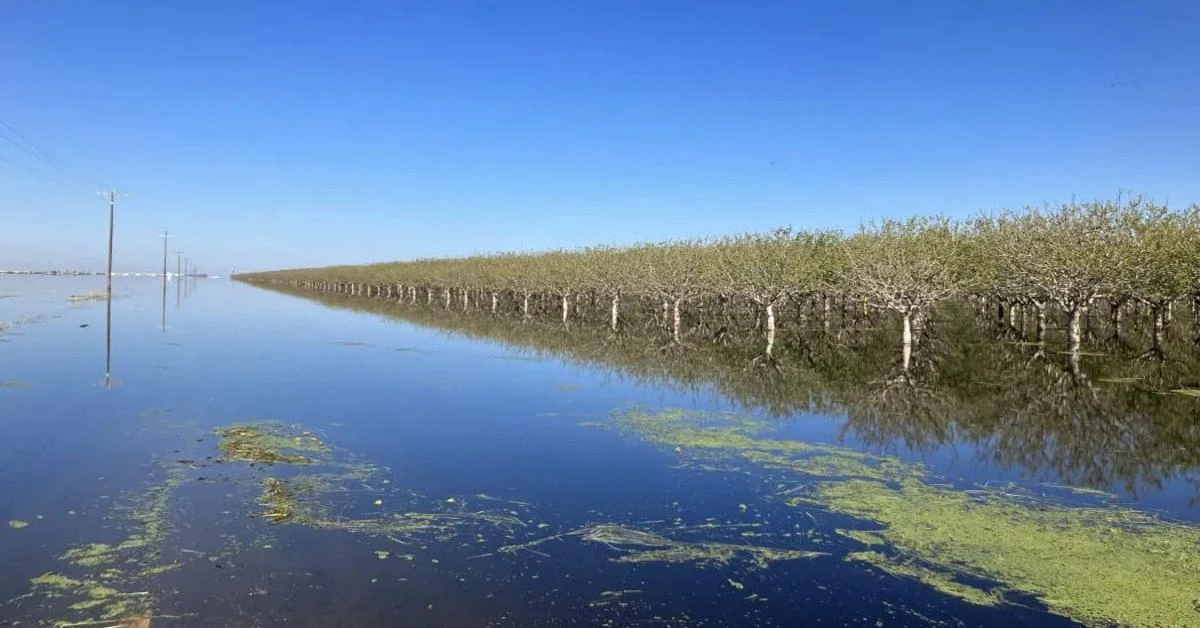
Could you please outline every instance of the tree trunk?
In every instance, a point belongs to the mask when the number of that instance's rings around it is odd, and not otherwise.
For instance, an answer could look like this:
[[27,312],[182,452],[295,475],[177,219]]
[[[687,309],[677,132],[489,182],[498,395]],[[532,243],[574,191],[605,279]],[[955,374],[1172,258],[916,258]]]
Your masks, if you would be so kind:
[[613,293],[611,299],[611,311],[610,328],[615,333],[618,329],[618,323],[620,303],[620,297],[619,293]]
[[1113,328],[1113,339],[1120,340],[1122,332],[1123,312],[1123,303],[1119,301],[1114,301],[1111,305],[1111,324]]
[[776,331],[776,322],[773,302],[766,304],[765,310],[767,337],[766,355],[771,356],[773,352],[773,348],[775,343]]
[[823,326],[824,331],[827,332],[830,330],[831,306],[831,297],[826,293],[823,297],[823,310],[822,314]]
[[911,311],[907,310],[903,312],[903,330],[902,334],[903,364],[903,369],[907,371],[910,367],[913,344],[913,317]]
[[469,308],[469,290],[466,288],[462,288],[462,308],[465,313]]
[[522,302],[522,313],[524,318],[529,318],[530,314],[530,293],[524,291]]
[[682,299],[678,298],[674,300],[672,313],[673,327],[673,341],[678,344],[681,343],[681,313],[680,311]]
[[1165,330],[1168,324],[1168,310],[1169,304],[1159,302],[1153,306],[1153,350],[1158,353],[1161,353],[1164,342]]
[[1068,352],[1076,354],[1080,351],[1082,336],[1082,323],[1088,309],[1086,305],[1073,303],[1068,305]]
[[491,313],[494,314],[497,312],[498,304],[498,295],[496,291],[491,291]]
[[662,327],[666,328],[670,309],[668,300],[663,299],[662,304]]
[[562,321],[564,324],[568,322],[569,308],[569,295],[564,294],[561,298],[561,313]]
[[1036,311],[1036,342],[1043,343],[1045,339],[1046,325],[1046,316],[1045,303],[1037,301],[1033,301]]
[[444,305],[446,310],[450,310],[451,300],[451,292],[449,288],[444,288]]

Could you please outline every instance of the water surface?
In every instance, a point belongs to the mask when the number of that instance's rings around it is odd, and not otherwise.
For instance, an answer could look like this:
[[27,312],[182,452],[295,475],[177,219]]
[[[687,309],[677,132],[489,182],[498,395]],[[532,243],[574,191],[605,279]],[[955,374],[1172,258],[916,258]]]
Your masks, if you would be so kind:
[[[1095,429],[1057,430],[1055,439],[982,429],[966,420],[949,435],[920,422],[919,394],[892,408],[827,406],[828,411],[790,411],[789,384],[779,394],[734,394],[748,382],[692,380],[652,360],[546,346],[585,347],[585,331],[538,332],[541,348],[448,317],[439,327],[373,311],[355,311],[218,279],[163,287],[156,279],[119,279],[114,290],[111,355],[106,356],[104,303],[69,303],[69,295],[101,288],[102,278],[0,277],[0,320],[20,322],[0,335],[0,411],[6,436],[0,443],[0,522],[0,553],[7,568],[0,579],[1,625],[93,620],[107,612],[152,616],[154,626],[380,625],[443,626],[673,625],[677,626],[914,625],[1067,625],[1073,622],[1028,596],[997,607],[973,603],[845,556],[865,547],[836,533],[836,529],[873,527],[838,511],[787,502],[807,482],[802,474],[699,448],[663,446],[612,419],[630,411],[756,418],[769,426],[770,438],[818,443],[920,463],[945,483],[969,488],[991,483],[1067,501],[1094,499],[1197,522],[1194,433],[1171,428],[1176,405],[1162,406],[1162,429],[1130,430],[1125,444],[1076,442]],[[228,459],[214,430],[235,424],[270,425],[287,439],[313,438],[329,445],[316,465],[256,464]],[[750,552],[725,560],[619,562],[655,545],[605,543],[602,527],[651,534],[689,548],[707,543],[824,555],[758,562]],[[324,472],[314,496],[321,517],[271,521],[267,478],[302,482]],[[119,546],[133,538],[144,542],[97,566],[62,558],[72,549]],[[70,577],[82,587],[31,586],[31,580],[49,573]],[[1059,483],[1104,490],[1105,496],[1064,492]],[[437,524],[404,528],[416,513]]]

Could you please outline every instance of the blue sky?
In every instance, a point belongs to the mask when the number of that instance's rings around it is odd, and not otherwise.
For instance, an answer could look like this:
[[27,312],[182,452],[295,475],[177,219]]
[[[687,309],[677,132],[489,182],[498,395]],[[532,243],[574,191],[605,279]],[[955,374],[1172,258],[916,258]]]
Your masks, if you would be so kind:
[[[208,270],[259,269],[704,236],[777,227],[853,227],[874,217],[934,213],[965,215],[989,209],[1110,196],[1125,188],[1183,205],[1200,200],[1200,2],[1087,0],[731,2],[631,0],[256,1],[6,0],[0,15],[0,117],[75,172],[128,193],[118,207],[117,268],[131,270],[156,268],[163,228],[179,234],[174,244]],[[103,267],[106,212],[95,186],[63,174],[0,138],[0,267]]]

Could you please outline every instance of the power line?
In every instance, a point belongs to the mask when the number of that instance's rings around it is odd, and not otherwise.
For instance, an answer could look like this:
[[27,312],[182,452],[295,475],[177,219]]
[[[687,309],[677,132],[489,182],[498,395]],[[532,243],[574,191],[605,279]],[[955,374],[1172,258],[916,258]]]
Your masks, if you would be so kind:
[[4,164],[16,169],[23,171],[38,178],[42,178],[50,182],[58,184],[64,183],[63,181],[49,174],[37,171],[25,165],[7,158],[3,155],[0,155],[0,164]]
[[104,184],[75,172],[4,120],[0,118],[0,126],[8,132],[0,131],[0,137],[19,149],[45,164],[69,177],[93,186],[106,187]]

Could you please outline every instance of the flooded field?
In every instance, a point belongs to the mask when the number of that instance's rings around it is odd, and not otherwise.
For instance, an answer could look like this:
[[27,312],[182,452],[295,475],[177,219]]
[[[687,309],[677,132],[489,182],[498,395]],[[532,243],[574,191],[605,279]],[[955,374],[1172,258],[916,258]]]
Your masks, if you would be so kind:
[[1073,363],[1014,340],[1000,340],[973,317],[945,315],[913,369],[897,373],[894,329],[783,335],[764,361],[759,341],[666,347],[654,334],[467,314],[335,296],[312,299],[216,279],[163,287],[151,279],[117,280],[109,348],[103,301],[70,298],[102,287],[102,278],[4,277],[0,279],[0,466],[8,480],[0,486],[0,625],[47,626],[1009,626],[1200,626],[1200,364],[1188,333],[1169,334],[1162,355],[1144,356],[1132,348],[1090,352]]

